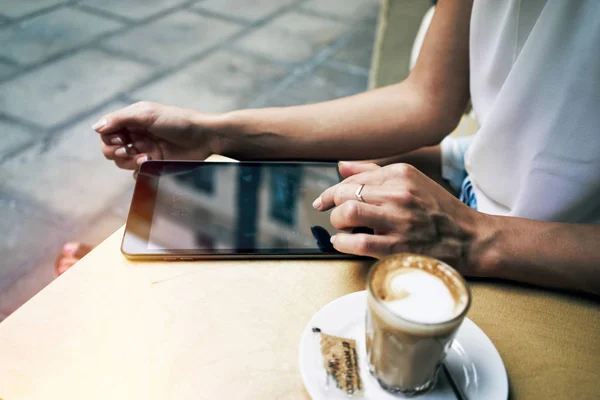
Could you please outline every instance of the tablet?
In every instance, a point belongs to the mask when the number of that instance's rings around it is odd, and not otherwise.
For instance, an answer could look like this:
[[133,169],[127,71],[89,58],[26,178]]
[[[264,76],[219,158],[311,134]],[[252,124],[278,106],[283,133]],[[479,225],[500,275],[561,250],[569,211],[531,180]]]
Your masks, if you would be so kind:
[[312,203],[323,191],[341,180],[335,163],[263,162],[210,162],[150,161],[142,164],[137,179],[121,249],[126,257],[136,259],[181,260],[254,257],[271,258],[327,257],[344,258],[352,257],[337,252],[330,243],[330,237],[337,231],[330,225],[329,212],[318,212],[312,208]]

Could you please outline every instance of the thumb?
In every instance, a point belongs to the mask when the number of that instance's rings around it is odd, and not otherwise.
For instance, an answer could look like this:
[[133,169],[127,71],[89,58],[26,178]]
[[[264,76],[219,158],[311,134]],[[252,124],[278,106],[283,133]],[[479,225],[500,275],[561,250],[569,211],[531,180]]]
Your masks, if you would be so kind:
[[338,164],[338,168],[341,176],[345,179],[351,176],[365,172],[376,170],[381,167],[373,163],[359,162],[352,162],[340,161]]

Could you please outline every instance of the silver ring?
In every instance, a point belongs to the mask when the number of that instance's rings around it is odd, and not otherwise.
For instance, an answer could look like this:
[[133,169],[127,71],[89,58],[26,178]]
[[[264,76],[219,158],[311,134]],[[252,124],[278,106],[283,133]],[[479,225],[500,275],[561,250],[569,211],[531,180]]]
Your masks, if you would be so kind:
[[361,194],[362,191],[365,185],[361,183],[354,194],[358,201],[363,203],[365,202]]

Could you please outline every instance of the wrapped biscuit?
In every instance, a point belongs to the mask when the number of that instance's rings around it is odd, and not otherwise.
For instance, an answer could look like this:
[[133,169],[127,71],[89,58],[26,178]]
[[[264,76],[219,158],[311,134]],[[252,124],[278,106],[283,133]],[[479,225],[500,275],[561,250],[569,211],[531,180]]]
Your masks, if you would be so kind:
[[318,328],[313,328],[313,332],[320,334],[320,346],[323,364],[328,376],[328,382],[332,379],[337,387],[350,397],[362,394],[363,386],[360,376],[358,357],[356,347],[356,340],[325,334]]

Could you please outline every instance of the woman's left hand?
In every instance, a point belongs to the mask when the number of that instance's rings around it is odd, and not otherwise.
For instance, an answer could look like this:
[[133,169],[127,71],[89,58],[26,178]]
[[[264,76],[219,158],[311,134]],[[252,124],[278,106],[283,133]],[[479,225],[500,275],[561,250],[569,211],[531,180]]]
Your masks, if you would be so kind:
[[[339,232],[331,238],[333,245],[339,252],[379,258],[395,253],[406,252],[422,254],[445,260],[464,271],[468,266],[470,245],[483,215],[464,204],[438,184],[409,164],[394,164],[383,167],[368,163],[340,163],[340,172],[345,180],[323,192],[312,205],[319,211],[325,211],[335,207],[330,216],[331,224],[339,230],[347,231],[359,227],[367,227],[373,230],[374,234],[350,233]],[[361,185],[360,197],[355,194]]]

